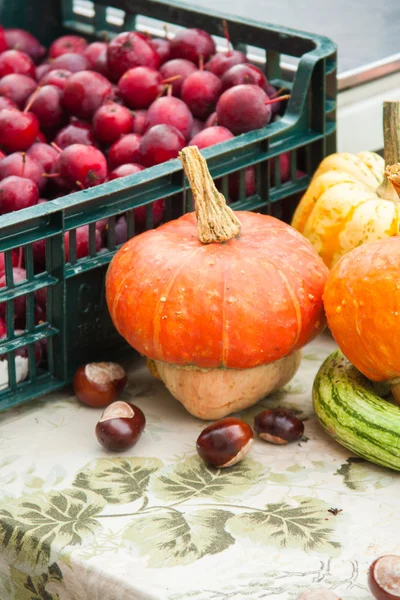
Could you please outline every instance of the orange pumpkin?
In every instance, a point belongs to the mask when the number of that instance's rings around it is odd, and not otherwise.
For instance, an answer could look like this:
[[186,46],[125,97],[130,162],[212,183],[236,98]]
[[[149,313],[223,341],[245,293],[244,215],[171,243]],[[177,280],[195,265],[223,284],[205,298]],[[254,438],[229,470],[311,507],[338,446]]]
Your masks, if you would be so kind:
[[153,361],[151,365],[153,373],[163,379],[169,389],[191,413],[204,418],[217,418],[256,402],[268,392],[292,377],[300,362],[296,352],[325,328],[322,295],[327,276],[327,269],[308,241],[288,225],[272,217],[248,212],[233,212],[215,187],[203,158],[196,146],[182,150],[181,158],[195,198],[196,211],[131,239],[117,252],[110,265],[106,281],[107,301],[112,319],[119,333],[138,351]]
[[[360,372],[373,381],[387,381],[392,384],[392,391],[396,398],[400,397],[398,381],[400,374],[400,279],[399,275],[400,263],[400,238],[396,236],[365,244],[353,250],[343,257],[330,272],[323,297],[329,327],[337,343],[344,354]],[[398,170],[390,167],[385,171],[396,188],[396,179],[400,170],[400,164]]]

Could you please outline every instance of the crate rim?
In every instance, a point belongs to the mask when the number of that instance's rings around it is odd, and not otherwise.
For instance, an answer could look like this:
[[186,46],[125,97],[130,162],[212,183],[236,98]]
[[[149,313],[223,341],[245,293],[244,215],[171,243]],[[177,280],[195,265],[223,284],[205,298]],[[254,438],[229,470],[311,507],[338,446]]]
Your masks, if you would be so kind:
[[[293,37],[304,38],[317,43],[315,48],[306,54],[313,53],[320,50],[323,45],[330,46],[330,52],[335,52],[337,48],[337,44],[327,37],[322,35],[277,25],[264,21],[259,21],[233,14],[227,15],[217,10],[203,7],[195,3],[185,3],[178,0],[153,0],[154,2],[167,8],[173,6],[182,11],[188,12],[193,11],[209,17],[213,17],[221,19],[221,23],[224,19],[228,23],[235,23],[239,25],[243,24],[265,30],[273,31]],[[126,11],[127,0],[92,0],[94,4],[101,5],[107,7],[112,3],[115,8]]]

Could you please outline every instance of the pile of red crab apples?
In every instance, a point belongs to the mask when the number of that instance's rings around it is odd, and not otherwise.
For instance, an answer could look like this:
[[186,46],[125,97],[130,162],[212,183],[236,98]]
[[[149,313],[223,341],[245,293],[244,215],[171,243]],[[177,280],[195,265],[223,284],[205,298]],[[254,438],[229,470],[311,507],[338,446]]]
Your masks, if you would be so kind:
[[[184,146],[195,144],[201,149],[265,126],[273,120],[282,108],[282,101],[261,70],[248,62],[245,53],[232,49],[228,38],[228,50],[217,52],[214,39],[201,29],[181,29],[173,39],[152,38],[147,34],[129,31],[119,34],[109,42],[99,41],[90,44],[82,37],[70,35],[57,38],[47,51],[27,30],[0,28],[0,215],[36,205],[64,195],[136,173],[174,158]],[[82,226],[76,231],[77,259],[88,255],[88,226]],[[45,241],[33,244],[34,268],[38,273],[45,268]],[[25,277],[23,253],[16,251],[13,255],[14,279],[17,283]],[[106,244],[107,221],[96,223],[96,245],[98,251]],[[255,194],[255,175],[253,167],[245,172],[245,192],[247,196]],[[123,243],[127,238],[126,217],[119,217],[116,228],[116,243]],[[138,207],[135,211],[135,232],[145,230],[146,207]],[[161,199],[153,204],[154,227],[164,218],[164,203]],[[229,201],[235,201],[239,194],[239,178],[231,176],[229,182]],[[289,179],[289,160],[285,153],[281,158],[281,181]],[[4,256],[0,255],[0,287],[5,286]],[[37,320],[44,319],[45,301],[37,301]],[[24,314],[24,300],[15,308],[17,323]],[[3,327],[4,306],[0,305],[0,331]],[[69,236],[65,236],[66,259],[69,253]]]

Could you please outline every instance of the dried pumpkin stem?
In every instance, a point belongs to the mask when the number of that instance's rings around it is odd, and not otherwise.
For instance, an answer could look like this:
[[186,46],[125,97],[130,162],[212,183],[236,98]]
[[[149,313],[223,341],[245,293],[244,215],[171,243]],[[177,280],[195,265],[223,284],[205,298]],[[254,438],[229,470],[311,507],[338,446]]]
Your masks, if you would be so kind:
[[[383,105],[383,120],[384,142],[384,158],[386,167],[392,166],[400,160],[400,102],[396,101],[385,101]],[[387,177],[387,172],[382,183],[377,192],[380,197],[397,202],[398,197],[393,188],[393,184]]]
[[227,206],[225,198],[217,189],[209,172],[207,164],[204,158],[196,146],[185,147],[180,153],[179,157],[181,161],[192,191],[195,202],[195,208],[197,220],[197,228],[200,241],[205,244],[217,242],[225,242],[239,235],[241,230],[241,224],[238,218],[232,210]]
[[400,164],[398,161],[397,163],[386,167],[385,172],[386,177],[390,183],[391,183],[395,190],[399,198],[400,198]]

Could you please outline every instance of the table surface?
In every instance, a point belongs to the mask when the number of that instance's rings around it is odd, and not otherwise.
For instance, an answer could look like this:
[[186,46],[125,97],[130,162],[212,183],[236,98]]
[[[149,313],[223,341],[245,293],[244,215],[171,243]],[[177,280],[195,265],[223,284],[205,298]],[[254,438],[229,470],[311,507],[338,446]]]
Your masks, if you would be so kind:
[[71,393],[59,393],[0,414],[0,599],[5,600],[158,600],[230,600],[255,599],[294,600],[304,588],[327,586],[346,600],[371,600],[366,584],[368,566],[379,554],[400,554],[398,500],[400,489],[399,475],[350,456],[321,430],[312,413],[311,387],[317,368],[335,346],[330,338],[322,336],[306,348],[299,372],[286,388],[241,414],[250,424],[261,407],[284,406],[305,420],[305,438],[299,443],[277,447],[256,439],[250,454],[243,462],[227,470],[208,469],[196,456],[195,441],[204,423],[190,416],[147,371],[141,362],[131,366],[129,385],[123,396],[139,405],[147,416],[147,428],[135,448],[121,456],[107,453],[98,444],[93,431],[101,411],[81,406]]

